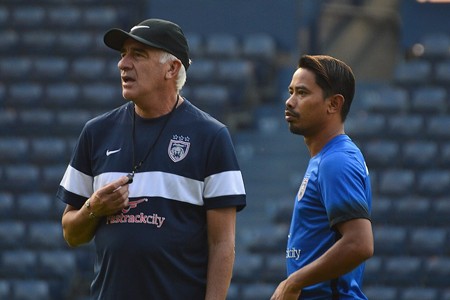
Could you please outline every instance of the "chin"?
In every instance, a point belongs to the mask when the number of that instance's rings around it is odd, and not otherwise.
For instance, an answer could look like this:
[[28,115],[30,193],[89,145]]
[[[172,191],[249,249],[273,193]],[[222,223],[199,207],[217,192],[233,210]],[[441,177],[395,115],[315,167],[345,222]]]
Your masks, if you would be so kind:
[[303,133],[301,129],[292,125],[293,124],[289,123],[289,129],[291,133],[299,135],[304,135],[301,133]]
[[125,90],[124,92],[123,90],[122,95],[125,100],[132,101],[133,98],[132,95],[131,96],[129,92],[128,94]]

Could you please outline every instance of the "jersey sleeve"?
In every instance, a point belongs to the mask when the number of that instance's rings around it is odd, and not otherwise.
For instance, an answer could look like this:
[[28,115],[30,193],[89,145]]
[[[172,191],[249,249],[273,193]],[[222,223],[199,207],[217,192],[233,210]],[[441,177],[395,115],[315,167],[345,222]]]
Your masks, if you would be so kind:
[[214,139],[208,152],[207,166],[204,190],[204,201],[206,209],[221,208],[225,207],[236,206],[238,211],[243,209],[246,204],[246,198],[244,185],[241,171],[238,164],[233,144],[229,132],[225,126],[219,130]]
[[93,193],[93,178],[90,163],[90,144],[87,126],[85,126],[82,131],[72,154],[71,160],[61,181],[56,194],[57,198],[65,203],[80,209],[84,203]]
[[351,154],[343,152],[336,152],[323,159],[320,165],[319,178],[319,182],[323,201],[326,208],[331,228],[339,223],[353,219],[360,218],[370,219],[370,204],[371,200],[369,175],[367,169],[363,160],[359,157],[355,153]]

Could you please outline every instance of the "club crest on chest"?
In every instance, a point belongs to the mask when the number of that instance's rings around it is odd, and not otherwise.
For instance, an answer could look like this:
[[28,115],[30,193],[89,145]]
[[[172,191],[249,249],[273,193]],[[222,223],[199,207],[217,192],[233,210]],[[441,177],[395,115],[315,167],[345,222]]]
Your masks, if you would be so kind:
[[297,197],[297,198],[299,202],[302,198],[305,192],[309,179],[309,177],[305,177],[302,182],[299,189]]
[[168,148],[168,154],[172,161],[174,162],[178,162],[184,159],[187,155],[189,151],[190,145],[190,138],[185,136],[173,135],[172,139],[170,141]]

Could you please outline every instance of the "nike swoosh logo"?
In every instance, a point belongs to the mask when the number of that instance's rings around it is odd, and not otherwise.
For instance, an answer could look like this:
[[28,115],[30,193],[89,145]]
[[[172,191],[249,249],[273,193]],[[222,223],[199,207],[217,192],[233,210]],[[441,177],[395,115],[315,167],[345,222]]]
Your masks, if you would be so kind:
[[118,152],[121,151],[121,148],[114,150],[107,150],[106,152],[106,156],[109,156]]
[[137,25],[139,26],[134,26],[130,31],[130,32],[137,29],[144,28],[151,28],[149,26],[141,25]]

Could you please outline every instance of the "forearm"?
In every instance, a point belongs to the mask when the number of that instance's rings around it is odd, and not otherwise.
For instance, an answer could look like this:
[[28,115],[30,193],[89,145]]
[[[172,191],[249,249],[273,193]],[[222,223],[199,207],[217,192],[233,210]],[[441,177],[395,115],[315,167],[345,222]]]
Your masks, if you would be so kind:
[[373,255],[373,238],[370,220],[362,219],[356,219],[339,225],[339,229],[343,234],[342,238],[337,241],[333,246],[320,257],[291,275],[287,280],[287,285],[290,289],[299,291],[305,287],[316,283],[334,279],[349,272],[355,268]]
[[62,218],[62,225],[64,238],[71,247],[75,247],[87,243],[92,240],[94,236],[99,222],[99,218],[93,218],[89,216],[90,212],[84,204],[83,207],[78,210],[68,206],[66,209]]
[[234,247],[234,243],[227,242],[223,242],[215,245],[210,245],[209,249],[209,253],[207,275],[206,295],[205,300],[225,300],[227,295],[228,289],[230,285],[235,255]]
[[340,244],[338,242],[331,248],[327,252],[315,261],[304,267],[291,275],[287,280],[287,284],[296,290],[300,290],[306,287],[317,283],[334,279],[347,273],[354,269],[366,259],[359,255],[351,245]]
[[89,199],[89,206],[85,204],[79,209],[69,205],[67,205],[62,218],[62,224],[64,237],[68,244],[73,247],[86,243],[92,240],[102,216],[107,216],[117,212],[128,205],[128,185],[129,177],[123,176],[117,180],[103,187],[94,193]]

